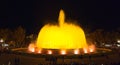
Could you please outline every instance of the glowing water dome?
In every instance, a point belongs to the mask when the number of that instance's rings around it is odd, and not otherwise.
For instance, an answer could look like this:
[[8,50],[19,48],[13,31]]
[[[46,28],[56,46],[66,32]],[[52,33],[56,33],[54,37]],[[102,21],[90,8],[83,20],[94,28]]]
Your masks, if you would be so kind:
[[42,28],[39,33],[37,40],[36,47],[40,49],[78,49],[85,48],[89,45],[87,45],[85,36],[84,32],[81,27],[78,26],[71,23],[71,25],[69,22],[69,24],[65,22],[65,15],[63,10],[60,10],[59,19],[58,18],[59,25],[52,25],[48,24],[42,27]]

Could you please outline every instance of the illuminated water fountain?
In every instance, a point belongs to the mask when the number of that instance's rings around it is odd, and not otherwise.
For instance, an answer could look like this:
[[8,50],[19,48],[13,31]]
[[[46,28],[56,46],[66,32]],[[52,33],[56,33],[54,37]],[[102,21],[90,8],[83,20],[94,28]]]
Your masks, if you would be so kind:
[[57,24],[55,25],[47,24],[41,28],[40,32],[39,32],[37,40],[35,44],[30,44],[28,49],[30,49],[28,50],[35,53],[44,54],[63,54],[61,55],[70,54],[76,54],[87,53],[94,52],[95,50],[95,49],[94,45],[89,45],[86,40],[84,32],[80,26],[70,23],[66,23],[65,20],[65,15],[63,10],[60,10],[60,12],[58,20],[59,24],[57,26]]

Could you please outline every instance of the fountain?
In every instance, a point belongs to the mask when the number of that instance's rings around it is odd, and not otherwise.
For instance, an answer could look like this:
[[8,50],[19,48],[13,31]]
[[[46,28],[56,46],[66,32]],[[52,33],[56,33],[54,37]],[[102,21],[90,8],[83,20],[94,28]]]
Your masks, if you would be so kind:
[[[27,53],[32,53],[44,55],[79,55],[95,53],[100,53],[96,49],[94,45],[89,43],[87,43],[84,32],[81,27],[72,23],[66,23],[65,20],[65,15],[63,10],[60,10],[58,21],[59,23],[55,25],[50,24],[46,24],[46,25],[42,27],[38,35],[38,37],[36,43],[33,43],[28,46],[28,51],[24,51]],[[103,51],[107,51],[106,50],[103,50]],[[19,51],[21,50],[16,50]],[[108,51],[109,51],[111,50],[107,50]],[[100,48],[99,50],[101,50]]]
[[[57,25],[52,25],[48,24],[42,27],[42,28],[39,33],[36,44],[35,44],[31,46],[30,44],[29,48],[29,51],[38,53],[42,53],[43,51],[41,50],[45,50],[47,51],[46,53],[48,54],[52,54],[53,50],[55,53],[55,50],[60,50],[58,51],[57,52],[61,51],[59,52],[62,54],[66,54],[66,52],[70,52],[67,54],[71,54],[73,50],[74,54],[79,54],[80,49],[82,49],[86,52],[84,53],[93,52],[95,49],[95,47],[91,47],[87,44],[84,32],[80,26],[70,23],[66,23],[65,20],[65,15],[63,10],[60,10],[60,12],[58,20],[59,24]],[[57,54],[59,54],[58,52]]]
[[[76,62],[80,64],[78,65],[82,65],[79,63],[85,62],[86,64],[86,65],[90,64],[92,60],[95,62],[101,62],[101,58],[102,60],[103,61],[107,62],[109,61],[104,61],[108,58],[108,54],[110,58],[111,52],[111,50],[110,49],[100,48],[95,48],[95,45],[87,42],[84,32],[80,26],[70,23],[66,23],[65,20],[65,15],[63,10],[61,10],[59,16],[58,21],[59,23],[55,25],[50,24],[46,24],[46,25],[42,27],[38,35],[37,41],[33,43],[32,43],[27,47],[29,48],[20,48],[12,49],[12,53],[21,57],[23,57],[29,60],[34,61],[36,61],[33,63],[42,63],[39,65],[46,65],[50,64],[50,65],[54,65],[56,64],[51,64],[52,63],[51,62],[55,63],[59,65],[62,65],[66,63],[67,65],[71,65],[71,61],[75,61]],[[34,60],[32,59],[30,59],[30,57],[35,58]],[[39,61],[37,60],[39,57]],[[47,62],[49,61],[50,63]]]

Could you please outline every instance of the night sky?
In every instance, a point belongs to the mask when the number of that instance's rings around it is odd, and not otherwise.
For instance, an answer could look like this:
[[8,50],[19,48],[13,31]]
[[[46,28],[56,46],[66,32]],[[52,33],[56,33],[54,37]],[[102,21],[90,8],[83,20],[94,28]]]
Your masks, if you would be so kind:
[[45,0],[41,1],[43,0],[34,1],[36,0],[2,0],[4,1],[0,1],[0,28],[15,28],[19,26],[21,26],[25,28],[28,34],[29,33],[33,33],[38,32],[41,27],[47,22],[45,21],[54,20],[52,21],[57,21],[58,16],[60,8],[61,10],[62,8],[65,12],[66,16],[67,19],[71,19],[79,21],[77,23],[81,25],[81,27],[86,28],[96,29],[100,28],[108,30],[113,30],[119,27],[120,27],[120,4],[119,0],[87,0],[89,1],[82,0],[84,1],[78,0]]

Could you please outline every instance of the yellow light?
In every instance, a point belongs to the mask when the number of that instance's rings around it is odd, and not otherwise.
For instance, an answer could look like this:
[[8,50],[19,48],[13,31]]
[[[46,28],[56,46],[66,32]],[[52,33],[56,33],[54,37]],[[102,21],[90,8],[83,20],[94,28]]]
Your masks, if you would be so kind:
[[84,53],[88,53],[88,49],[86,48],[84,48]]
[[95,46],[94,45],[90,45],[89,47],[89,51],[92,52],[96,51],[95,50]]
[[52,54],[52,51],[50,50],[48,50],[48,54]]
[[31,48],[30,52],[31,50],[31,52],[35,52],[35,48]]
[[66,53],[66,50],[62,50],[59,52],[63,55],[67,54]]
[[30,44],[28,47],[28,50],[32,52],[35,52],[35,45],[34,44]]
[[42,51],[40,50],[38,50],[38,53],[42,53]]
[[62,48],[67,49],[74,49],[78,48],[76,49],[87,47],[86,39],[84,33],[84,32],[81,27],[77,26],[77,25],[65,23],[65,15],[63,11],[64,10],[61,10],[59,16],[58,20],[59,24],[60,25],[52,25],[48,24],[42,27],[38,35],[36,46],[36,47],[40,48],[51,49],[64,49]]
[[74,49],[74,54],[79,54],[79,50],[77,48],[75,51]]
[[92,52],[95,51],[91,48],[89,49],[91,53]]

